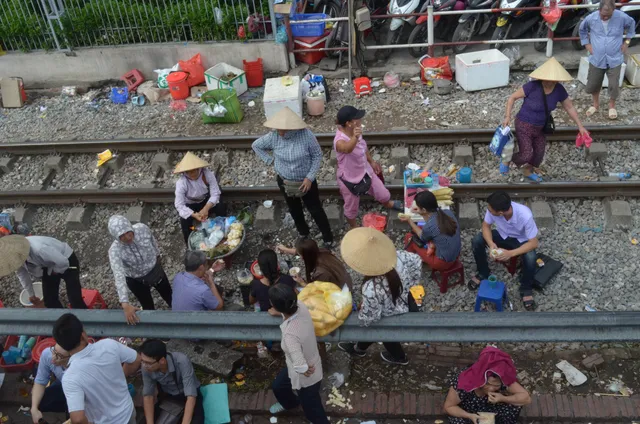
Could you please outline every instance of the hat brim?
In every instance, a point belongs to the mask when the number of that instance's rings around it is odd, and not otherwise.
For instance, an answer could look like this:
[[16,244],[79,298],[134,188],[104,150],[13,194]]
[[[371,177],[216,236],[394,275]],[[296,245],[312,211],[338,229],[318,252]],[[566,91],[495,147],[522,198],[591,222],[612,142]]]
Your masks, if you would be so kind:
[[357,109],[357,110],[354,116],[352,117],[351,117],[345,121],[340,121],[339,124],[342,125],[346,124],[347,122],[364,118],[366,114],[366,110],[362,109]]
[[175,174],[177,174],[194,170],[208,167],[210,164],[197,156],[190,152],[187,152],[184,157],[176,166],[173,172]]
[[0,262],[0,277],[4,277],[18,270],[22,266],[23,266],[29,255],[30,249],[30,244],[26,237],[19,235],[11,235],[0,238],[0,256],[2,259]]
[[384,275],[396,266],[397,260],[397,255],[395,246],[392,240],[383,233],[375,229],[367,227],[359,227],[348,232],[342,240],[340,248],[343,261],[351,268],[362,275],[369,276],[375,276]]

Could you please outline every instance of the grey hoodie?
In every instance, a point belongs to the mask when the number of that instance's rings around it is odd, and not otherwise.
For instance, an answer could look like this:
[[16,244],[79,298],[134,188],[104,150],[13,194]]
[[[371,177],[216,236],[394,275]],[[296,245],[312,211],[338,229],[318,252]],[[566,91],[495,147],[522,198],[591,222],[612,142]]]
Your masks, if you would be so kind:
[[[110,263],[114,276],[120,303],[129,302],[128,289],[126,283],[126,278],[140,278],[148,274],[154,267],[160,254],[157,242],[147,225],[140,223],[132,225],[128,219],[120,215],[114,215],[109,219],[108,228],[111,236],[115,239],[109,250],[109,255]],[[130,231],[134,232],[134,241],[130,244],[122,243],[119,239],[120,236]]]

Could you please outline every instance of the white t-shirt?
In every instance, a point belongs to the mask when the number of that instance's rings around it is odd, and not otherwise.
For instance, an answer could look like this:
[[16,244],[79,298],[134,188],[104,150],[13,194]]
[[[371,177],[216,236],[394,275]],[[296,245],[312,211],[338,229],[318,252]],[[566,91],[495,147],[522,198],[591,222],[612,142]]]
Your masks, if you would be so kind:
[[137,358],[137,352],[112,339],[105,339],[90,345],[70,358],[69,367],[65,373],[62,383],[68,406],[69,412],[84,411],[88,421],[97,424],[121,424],[128,423],[134,411],[134,406],[128,390],[126,379],[122,367],[122,363],[133,363]]

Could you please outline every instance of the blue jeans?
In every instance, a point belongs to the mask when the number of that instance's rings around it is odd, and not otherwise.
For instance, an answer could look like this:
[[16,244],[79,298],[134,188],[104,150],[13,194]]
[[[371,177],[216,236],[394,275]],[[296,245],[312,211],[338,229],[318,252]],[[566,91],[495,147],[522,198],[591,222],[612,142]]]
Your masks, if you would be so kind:
[[[535,249],[521,256],[522,262],[522,269],[520,277],[520,296],[532,296],[532,287],[537,266],[536,262],[537,256]],[[490,272],[487,256],[487,245],[481,232],[474,237],[472,244],[472,248],[477,268],[477,277],[481,280],[488,279]],[[497,230],[493,230],[492,233],[493,242],[502,249],[513,250],[518,248],[524,244],[516,239],[510,237],[503,239]]]
[[320,391],[321,381],[309,387],[303,387],[297,391],[297,396],[293,391],[287,368],[286,366],[276,377],[272,385],[272,389],[277,400],[287,411],[301,405],[306,419],[313,424],[329,424],[320,395]]

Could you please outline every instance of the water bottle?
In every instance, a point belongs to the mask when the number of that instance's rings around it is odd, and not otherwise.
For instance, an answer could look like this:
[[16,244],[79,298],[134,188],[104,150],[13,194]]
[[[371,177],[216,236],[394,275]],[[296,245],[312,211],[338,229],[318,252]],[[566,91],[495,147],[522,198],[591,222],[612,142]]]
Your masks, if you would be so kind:
[[21,335],[19,338],[18,345],[18,349],[22,349],[24,346],[27,340],[27,336],[25,335]]
[[32,350],[36,343],[36,338],[34,337],[30,337],[25,344],[25,346],[27,346]]
[[261,308],[259,303],[257,301],[254,306],[255,313],[256,312],[261,312]]
[[618,178],[622,180],[625,179],[629,179],[631,178],[631,174],[629,173],[619,173],[611,172],[607,174],[610,177],[614,177]]
[[21,351],[20,356],[21,358],[26,359],[30,358],[31,356],[31,348],[25,345]]
[[5,351],[2,353],[2,357],[6,365],[11,365],[15,364],[15,359],[11,351]]

